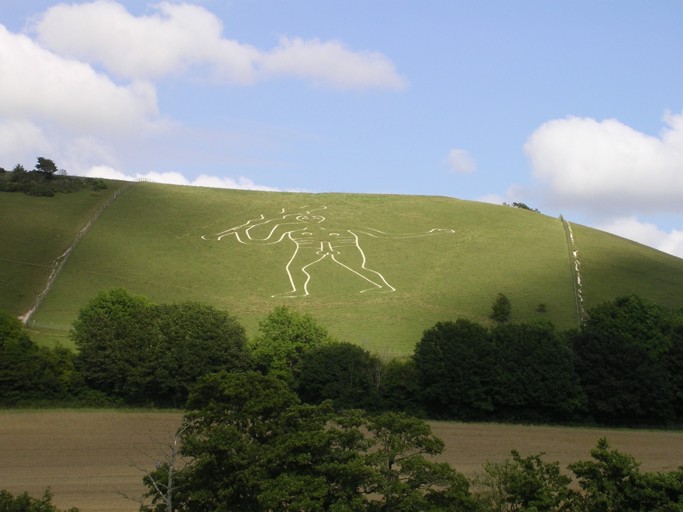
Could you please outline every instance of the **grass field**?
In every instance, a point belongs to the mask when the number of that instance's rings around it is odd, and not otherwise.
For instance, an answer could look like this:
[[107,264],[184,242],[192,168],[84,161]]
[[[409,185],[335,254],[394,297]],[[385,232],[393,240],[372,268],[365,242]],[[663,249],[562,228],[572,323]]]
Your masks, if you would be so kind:
[[[181,419],[180,413],[131,411],[0,411],[0,487],[15,492],[27,491],[39,497],[48,485],[54,493],[54,502],[62,508],[77,506],[84,512],[121,512],[138,510],[138,504],[129,498],[139,498],[144,490],[142,483],[143,469],[151,469],[161,457]],[[613,448],[631,454],[640,462],[643,471],[671,471],[683,464],[683,432],[601,429],[432,422],[433,432],[446,442],[446,452],[439,457],[469,477],[480,472],[485,461],[500,462],[507,457],[512,448],[524,455],[546,452],[545,461],[559,461],[563,469],[571,462],[590,459],[590,451],[600,437],[606,437]]]
[[[236,316],[253,336],[258,324],[274,307],[284,304],[311,314],[337,338],[356,343],[384,356],[408,355],[425,330],[439,321],[463,317],[486,323],[493,298],[502,291],[512,300],[512,320],[548,319],[562,329],[577,326],[572,273],[564,228],[561,220],[525,210],[442,197],[347,194],[310,194],[243,191],[137,183],[111,204],[76,248],[29,325],[32,337],[40,343],[69,345],[68,329],[80,310],[101,289],[122,287],[158,302],[197,301],[214,305]],[[673,307],[683,307],[683,260],[582,226],[573,226],[582,264],[585,297],[587,306],[615,298],[615,294],[638,293]],[[308,268],[310,296],[293,299],[272,296],[288,291],[290,284],[286,268],[297,247],[287,238],[269,245],[241,244],[232,235],[219,241],[201,239],[260,217],[282,220],[282,212],[315,210],[326,218],[320,225],[332,232],[357,232],[367,268],[380,273],[395,290],[391,293],[360,294],[369,285],[354,269],[334,263],[331,256]],[[0,245],[0,274],[9,276],[18,268],[33,268],[17,261],[31,262],[31,251],[43,239],[28,229],[13,227],[12,250]],[[63,246],[56,244],[40,249],[40,271],[24,280],[31,286],[0,288],[1,303],[18,315],[45,275],[50,253],[56,257]],[[46,209],[45,218],[66,209],[65,218],[85,217],[88,210],[70,195],[60,203],[34,202],[30,197],[10,207],[28,217],[31,209]],[[403,234],[424,234],[437,227],[453,231],[412,238]],[[369,237],[368,227],[395,236]],[[545,304],[546,313],[537,313],[538,304]],[[21,226],[21,215],[14,212],[16,225]],[[351,266],[360,269],[360,261],[351,259]],[[76,226],[80,223],[64,221],[63,225]]]

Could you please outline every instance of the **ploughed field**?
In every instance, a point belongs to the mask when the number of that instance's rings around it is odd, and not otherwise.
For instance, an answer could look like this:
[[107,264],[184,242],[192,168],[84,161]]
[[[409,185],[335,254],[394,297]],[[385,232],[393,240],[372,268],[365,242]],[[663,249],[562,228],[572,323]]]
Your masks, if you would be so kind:
[[[97,511],[137,511],[144,488],[142,482],[144,471],[152,469],[157,462],[163,459],[173,435],[182,418],[181,412],[123,411],[80,411],[68,410],[20,411],[0,411],[0,487],[15,493],[26,491],[40,497],[46,487],[50,487],[54,495],[54,503],[61,508],[76,506],[84,512]],[[515,448],[523,455],[545,452],[544,460],[558,461],[563,469],[571,462],[589,459],[591,450],[600,437],[606,437],[612,447],[632,455],[641,463],[642,471],[671,471],[683,464],[683,432],[592,428],[579,428],[443,422],[431,422],[434,433],[446,442],[446,452],[439,457],[470,478],[480,472],[485,461],[500,462]]]

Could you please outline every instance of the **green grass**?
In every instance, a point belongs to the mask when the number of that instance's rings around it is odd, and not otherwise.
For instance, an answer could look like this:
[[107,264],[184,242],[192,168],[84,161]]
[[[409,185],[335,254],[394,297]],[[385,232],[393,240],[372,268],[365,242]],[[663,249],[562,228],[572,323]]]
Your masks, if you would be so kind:
[[54,260],[68,248],[76,235],[98,209],[123,183],[108,182],[108,189],[95,192],[86,190],[68,194],[58,194],[54,197],[34,197],[19,193],[0,193],[0,284],[0,309],[19,315],[28,310],[44,287]]
[[664,306],[674,309],[683,307],[683,277],[682,272],[683,260],[674,256],[654,250],[646,246],[582,226],[572,226],[581,264],[581,272],[584,277],[584,290],[587,307],[592,307],[609,298],[629,294],[636,292]]
[[[217,306],[236,316],[253,335],[259,322],[273,307],[283,304],[311,314],[335,336],[388,356],[409,354],[424,330],[438,321],[464,317],[487,323],[492,302],[500,291],[512,300],[512,320],[548,319],[563,329],[577,325],[571,269],[562,221],[530,211],[441,197],[346,194],[297,194],[212,189],[140,183],[125,192],[106,211],[79,244],[32,321],[32,333],[39,342],[69,344],[67,332],[79,309],[101,289],[120,286],[158,302],[199,301]],[[324,226],[339,228],[370,227],[392,233],[425,232],[433,228],[449,228],[455,232],[415,238],[361,239],[368,267],[381,272],[397,292],[384,294],[360,294],[364,281],[327,260],[311,268],[310,297],[292,299],[270,297],[289,288],[285,267],[295,249],[290,242],[271,245],[241,245],[232,237],[218,241],[202,240],[202,235],[220,232],[263,214],[267,216],[304,205],[316,207],[326,206]],[[588,305],[614,298],[615,294],[638,293],[673,307],[683,307],[683,261],[586,227],[572,226],[583,264],[584,294]],[[545,304],[547,313],[537,313],[538,304]]]

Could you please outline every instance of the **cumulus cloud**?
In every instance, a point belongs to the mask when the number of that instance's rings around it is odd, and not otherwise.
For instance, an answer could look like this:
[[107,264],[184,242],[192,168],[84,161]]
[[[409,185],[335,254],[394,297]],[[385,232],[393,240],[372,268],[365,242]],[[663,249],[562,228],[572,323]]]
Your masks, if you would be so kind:
[[28,157],[33,158],[36,152],[48,152],[51,148],[51,144],[45,136],[41,128],[28,120],[22,119],[17,120],[8,120],[0,123],[0,155],[3,165],[14,165],[15,163],[26,162]]
[[206,175],[202,174],[193,180],[186,178],[182,173],[176,172],[161,172],[153,171],[146,173],[138,173],[131,175],[109,166],[97,165],[80,174],[87,177],[91,177],[125,181],[148,181],[157,183],[215,188],[268,191],[280,191],[277,188],[256,184],[250,179],[242,176],[235,179],[227,177],[219,177]]
[[73,5],[60,4],[49,9],[36,21],[33,28],[42,44],[60,54],[98,64],[122,78],[152,80],[171,74],[180,74],[191,68],[208,67],[212,72],[211,78],[228,83],[245,84],[282,75],[298,76],[316,83],[339,88],[403,88],[406,81],[397,74],[390,60],[379,52],[354,52],[339,42],[282,38],[277,47],[267,52],[223,36],[223,25],[219,18],[201,6],[163,2],[152,6],[154,13],[135,17],[121,5],[111,0],[98,0],[93,2]]
[[457,173],[472,173],[477,169],[475,161],[473,159],[465,149],[452,149],[448,155],[447,162],[452,172]]
[[668,232],[661,230],[654,224],[646,222],[642,222],[634,216],[613,219],[597,226],[597,228],[640,243],[677,256],[683,258],[683,231],[675,229]]
[[300,38],[291,39],[283,37],[276,48],[262,56],[260,60],[260,71],[264,76],[287,75],[294,75],[312,80],[316,83],[344,89],[362,88],[369,87],[400,89],[405,88],[405,80],[397,74],[391,61],[379,52],[354,52],[338,41],[321,41],[317,39],[306,41]]
[[117,85],[104,75],[96,73],[89,65],[59,56],[41,47],[24,35],[11,34],[0,24],[0,76],[4,77],[0,82],[0,118],[9,119],[16,124],[24,126],[24,133],[32,123],[36,132],[43,130],[36,126],[46,124],[60,129],[66,129],[76,132],[122,133],[134,126],[149,126],[158,116],[155,91],[151,85],[139,82],[126,86]]
[[68,5],[60,4],[49,9],[38,19],[34,27],[40,42],[57,53],[86,61],[100,64],[116,75],[129,79],[155,79],[165,75],[182,72],[192,65],[213,64],[220,73],[221,78],[229,82],[248,83],[253,80],[254,62],[259,52],[253,48],[222,37],[222,24],[220,19],[202,7],[186,4],[174,4],[162,2],[154,6],[157,12],[147,16],[134,17],[122,5],[110,0],[99,0],[94,2]]
[[644,134],[614,119],[599,121],[590,118],[570,117],[549,121],[538,128],[529,138],[524,149],[532,163],[534,175],[545,185],[553,198],[565,206],[584,207],[598,212],[622,215],[638,211],[683,211],[683,114],[666,114],[664,118],[665,126],[658,136]]

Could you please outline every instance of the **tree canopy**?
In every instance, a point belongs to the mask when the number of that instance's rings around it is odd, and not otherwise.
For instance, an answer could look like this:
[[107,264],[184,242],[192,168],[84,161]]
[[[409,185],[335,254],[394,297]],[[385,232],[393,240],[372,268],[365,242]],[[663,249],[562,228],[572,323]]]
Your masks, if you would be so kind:
[[591,309],[584,324],[573,340],[573,347],[576,359],[576,370],[588,399],[591,414],[600,422],[621,423],[673,420],[674,416],[672,389],[668,355],[672,347],[672,320],[670,311],[634,295],[619,298]]
[[[336,414],[328,401],[318,405],[302,405],[296,395],[279,378],[254,372],[224,372],[203,377],[190,395],[182,438],[182,453],[188,464],[174,471],[173,505],[175,510],[250,511],[358,511],[475,510],[466,479],[447,465],[430,461],[424,456],[441,453],[444,444],[432,435],[428,425],[419,420],[396,412],[370,417],[358,409]],[[167,501],[150,485],[151,506],[145,510],[163,510]],[[162,481],[171,468],[166,464],[147,480]]]
[[319,403],[325,400],[332,400],[337,408],[349,408],[358,407],[366,409],[376,409],[379,405],[379,389],[381,382],[382,361],[357,345],[345,342],[336,342],[313,348],[303,354],[296,386],[301,398],[307,403]]
[[474,322],[464,319],[460,319],[455,322],[439,322],[424,332],[422,338],[416,345],[413,358],[415,362],[417,376],[421,391],[421,396],[427,405],[430,416],[441,417],[478,418],[493,410],[492,393],[495,375],[494,347],[486,328]]
[[213,307],[191,302],[168,305],[155,305],[142,296],[135,296],[123,289],[113,289],[101,292],[82,309],[73,325],[71,335],[79,351],[77,361],[85,381],[93,388],[133,403],[158,403],[178,406],[183,404],[187,397],[189,387],[201,376],[214,371],[246,369],[251,363],[244,329],[235,319]]
[[311,315],[300,313],[285,306],[281,306],[273,309],[259,324],[259,330],[253,341],[252,347],[254,362],[260,371],[276,376],[292,386],[299,375],[301,358],[308,351],[332,341],[326,329],[318,324]]

